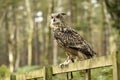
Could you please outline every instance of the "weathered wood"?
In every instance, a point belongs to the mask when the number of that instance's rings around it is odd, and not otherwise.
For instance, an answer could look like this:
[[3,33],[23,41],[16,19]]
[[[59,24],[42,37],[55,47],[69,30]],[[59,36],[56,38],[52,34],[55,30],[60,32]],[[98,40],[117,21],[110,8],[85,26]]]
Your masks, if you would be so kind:
[[13,74],[10,76],[10,80],[16,80],[16,75]]
[[28,80],[32,79],[36,79],[42,77],[43,77],[44,80],[52,80],[52,76],[55,74],[58,74],[63,73],[76,71],[83,70],[87,70],[87,73],[85,74],[86,76],[85,80],[91,80],[91,74],[90,69],[102,67],[108,66],[112,66],[113,64],[113,80],[120,80],[120,60],[119,62],[120,58],[120,53],[118,54],[110,55],[106,56],[98,57],[86,60],[73,63],[68,65],[67,67],[61,68],[57,66],[49,67],[45,67],[42,69],[30,72],[28,72],[24,74],[14,76],[11,77],[11,80],[25,80],[30,79]]
[[10,77],[5,77],[7,78],[0,78],[0,80],[11,80]]
[[45,79],[42,80],[52,80],[52,67],[44,67],[44,74],[43,78]]
[[44,73],[43,75],[44,72],[43,69],[38,70],[29,72],[28,72],[24,74],[26,78],[26,79],[39,78],[43,77]]
[[54,66],[52,67],[53,71],[53,74],[58,74],[62,73],[75,71],[89,69],[101,67],[107,66],[111,66],[112,64],[112,55],[110,55],[106,56],[98,57],[86,60],[77,62],[70,64],[66,67],[61,69],[59,66]]
[[114,53],[113,56],[113,80],[120,80],[120,53]]
[[67,73],[66,72],[67,80],[72,80],[73,78],[73,73],[71,72]]
[[16,80],[26,80],[25,75],[23,74],[18,74],[20,75],[16,75]]
[[89,69],[87,69],[85,75],[85,80],[91,80],[91,70]]

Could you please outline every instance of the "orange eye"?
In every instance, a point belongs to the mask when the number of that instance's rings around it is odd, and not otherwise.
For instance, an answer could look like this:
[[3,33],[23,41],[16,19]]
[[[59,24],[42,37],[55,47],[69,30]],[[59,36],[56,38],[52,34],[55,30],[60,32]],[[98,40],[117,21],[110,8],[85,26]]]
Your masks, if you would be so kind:
[[60,18],[60,15],[57,15],[56,18]]

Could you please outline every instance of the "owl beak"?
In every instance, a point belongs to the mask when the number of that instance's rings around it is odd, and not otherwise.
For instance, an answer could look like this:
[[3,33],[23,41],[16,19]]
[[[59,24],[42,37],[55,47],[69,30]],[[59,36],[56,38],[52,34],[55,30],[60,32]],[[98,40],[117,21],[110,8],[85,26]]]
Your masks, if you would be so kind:
[[54,17],[53,22],[55,22],[56,21]]

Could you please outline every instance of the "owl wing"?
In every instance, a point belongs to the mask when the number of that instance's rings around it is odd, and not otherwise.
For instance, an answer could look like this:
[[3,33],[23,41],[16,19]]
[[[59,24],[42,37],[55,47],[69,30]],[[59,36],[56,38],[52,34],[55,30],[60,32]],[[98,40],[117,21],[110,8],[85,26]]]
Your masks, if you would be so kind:
[[54,36],[58,42],[58,44],[62,45],[64,48],[67,48],[79,51],[89,57],[90,57],[94,56],[95,52],[93,51],[85,40],[73,29],[66,27],[62,29],[57,31],[56,32]]

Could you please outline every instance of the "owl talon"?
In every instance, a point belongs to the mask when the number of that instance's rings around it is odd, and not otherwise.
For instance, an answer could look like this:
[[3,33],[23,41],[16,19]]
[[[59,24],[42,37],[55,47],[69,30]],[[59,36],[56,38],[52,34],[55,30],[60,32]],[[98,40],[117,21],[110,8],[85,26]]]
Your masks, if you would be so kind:
[[71,64],[71,60],[66,60],[65,62],[60,64],[60,66],[61,68],[66,67],[69,65],[70,62]]
[[69,65],[65,63],[61,63],[59,66],[61,67],[59,68],[63,68],[68,66]]
[[64,66],[64,64],[62,63],[58,66],[61,68],[65,67]]

